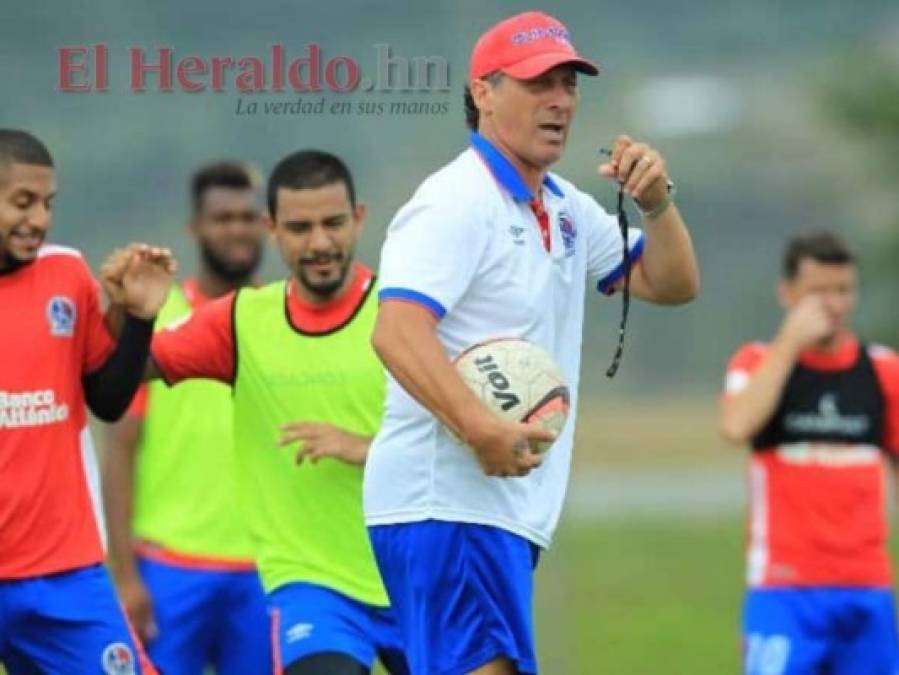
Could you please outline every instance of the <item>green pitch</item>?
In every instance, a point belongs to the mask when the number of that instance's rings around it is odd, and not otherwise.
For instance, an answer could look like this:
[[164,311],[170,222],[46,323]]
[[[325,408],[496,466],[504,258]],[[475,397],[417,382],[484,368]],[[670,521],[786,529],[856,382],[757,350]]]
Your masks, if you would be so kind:
[[742,588],[742,521],[737,518],[720,521],[685,521],[672,518],[575,525],[562,528],[555,548],[544,559],[537,577],[536,623],[541,667],[547,673],[634,675],[657,672],[690,675],[718,675],[739,671],[739,611]]

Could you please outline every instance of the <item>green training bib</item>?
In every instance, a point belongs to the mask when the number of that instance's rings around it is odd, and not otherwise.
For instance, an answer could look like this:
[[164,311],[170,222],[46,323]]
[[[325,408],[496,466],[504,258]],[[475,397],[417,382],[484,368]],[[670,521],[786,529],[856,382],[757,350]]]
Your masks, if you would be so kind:
[[324,335],[306,335],[289,323],[286,301],[287,283],[283,281],[258,289],[243,289],[236,298],[237,371],[234,394],[234,417],[242,499],[256,546],[257,565],[267,592],[292,581],[322,585],[370,605],[386,606],[388,602],[373,556],[362,514],[362,468],[331,458],[295,465],[296,446],[278,448],[277,443],[283,423],[298,421],[328,423],[357,434],[373,436],[381,425],[386,383],[384,371],[370,344],[377,308],[373,281],[355,315],[346,324]]
[[[232,429],[232,398],[229,386],[210,380],[187,380],[170,388],[159,380],[148,384],[148,405],[135,462],[135,493],[133,529],[137,537],[151,541],[176,552],[216,559],[252,560],[253,552],[249,535],[238,504],[237,472]],[[191,308],[181,288],[174,285],[157,319],[156,328],[160,329],[189,315]]]

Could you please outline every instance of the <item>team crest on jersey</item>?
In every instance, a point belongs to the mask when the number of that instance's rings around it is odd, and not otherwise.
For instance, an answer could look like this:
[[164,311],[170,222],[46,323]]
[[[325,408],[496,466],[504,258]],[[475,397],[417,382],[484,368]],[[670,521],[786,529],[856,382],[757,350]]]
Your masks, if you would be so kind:
[[559,226],[562,238],[562,241],[566,257],[574,256],[577,234],[577,230],[574,222],[569,215],[565,211],[561,211],[558,216]]
[[135,660],[132,652],[129,646],[121,642],[116,642],[107,646],[102,653],[101,662],[105,675],[135,675]]
[[53,296],[50,300],[47,306],[46,313],[50,328],[51,335],[62,337],[70,337],[73,335],[76,321],[76,308],[74,303],[70,298],[63,296]]

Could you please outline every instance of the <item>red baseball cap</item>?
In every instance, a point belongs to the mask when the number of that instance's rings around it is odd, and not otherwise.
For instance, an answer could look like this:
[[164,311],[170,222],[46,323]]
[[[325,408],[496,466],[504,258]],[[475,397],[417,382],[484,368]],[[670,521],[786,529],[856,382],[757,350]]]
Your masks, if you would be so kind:
[[531,11],[516,15],[500,22],[481,35],[473,49],[470,61],[470,80],[481,78],[498,71],[517,79],[531,79],[561,64],[572,64],[577,71],[593,76],[599,74],[599,66],[579,56],[570,41],[568,30],[560,21],[544,13]]

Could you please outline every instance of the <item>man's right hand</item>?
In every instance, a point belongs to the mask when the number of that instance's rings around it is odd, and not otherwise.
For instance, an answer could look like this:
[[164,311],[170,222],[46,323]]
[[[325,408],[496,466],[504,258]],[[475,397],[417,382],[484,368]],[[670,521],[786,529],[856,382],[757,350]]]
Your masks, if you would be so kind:
[[779,337],[784,340],[797,352],[801,351],[829,337],[835,329],[834,321],[827,311],[822,298],[817,295],[809,295],[801,300],[798,304],[789,311],[784,320],[780,330]]
[[134,573],[117,579],[116,585],[120,600],[131,623],[143,643],[154,639],[158,634],[151,597],[147,589],[138,574]]
[[166,248],[155,247],[133,242],[123,249],[117,249],[112,252],[102,266],[100,275],[101,283],[112,305],[120,307],[138,318],[153,319],[166,299],[177,266],[170,250]]
[[536,442],[551,442],[555,440],[556,434],[535,424],[508,422],[488,413],[467,430],[466,439],[468,445],[474,452],[482,468],[487,475],[501,477],[517,477],[524,476],[542,463],[542,455],[535,451]]

